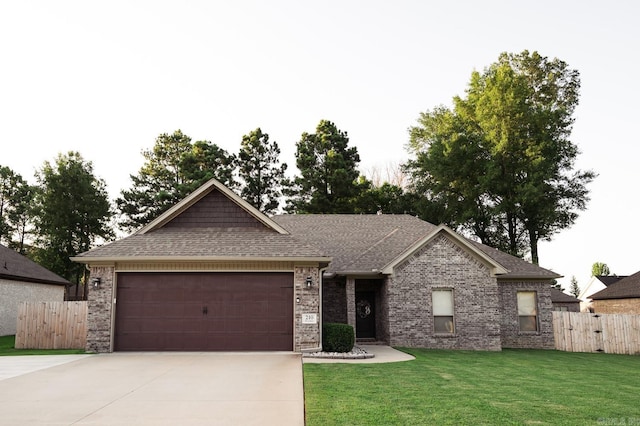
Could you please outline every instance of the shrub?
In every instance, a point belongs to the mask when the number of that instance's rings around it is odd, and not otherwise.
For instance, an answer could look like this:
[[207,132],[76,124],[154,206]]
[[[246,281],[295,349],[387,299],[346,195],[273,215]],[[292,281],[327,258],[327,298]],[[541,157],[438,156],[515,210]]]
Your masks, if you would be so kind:
[[338,323],[327,323],[323,325],[323,339],[322,337],[323,350],[327,352],[350,352],[353,348],[355,341],[354,329],[351,325]]

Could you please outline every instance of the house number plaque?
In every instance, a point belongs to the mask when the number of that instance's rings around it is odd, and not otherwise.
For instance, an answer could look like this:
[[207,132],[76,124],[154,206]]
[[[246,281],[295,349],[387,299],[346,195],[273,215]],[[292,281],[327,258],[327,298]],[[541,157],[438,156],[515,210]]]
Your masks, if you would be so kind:
[[317,322],[317,314],[313,313],[303,313],[302,316],[302,323],[305,324],[316,324]]

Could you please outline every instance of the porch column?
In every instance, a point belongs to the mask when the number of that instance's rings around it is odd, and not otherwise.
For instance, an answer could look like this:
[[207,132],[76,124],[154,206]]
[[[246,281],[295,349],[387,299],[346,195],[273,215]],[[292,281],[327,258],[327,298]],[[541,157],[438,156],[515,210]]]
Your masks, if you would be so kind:
[[353,327],[355,334],[356,328],[356,322],[355,289],[355,279],[351,277],[346,277],[346,293],[347,315],[347,323]]

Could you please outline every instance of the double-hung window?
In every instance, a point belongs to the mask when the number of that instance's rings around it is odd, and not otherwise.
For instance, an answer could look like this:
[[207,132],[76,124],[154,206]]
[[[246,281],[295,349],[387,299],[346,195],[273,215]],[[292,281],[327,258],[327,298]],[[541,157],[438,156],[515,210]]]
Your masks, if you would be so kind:
[[453,289],[434,289],[432,292],[433,314],[434,318],[434,333],[453,334],[455,330],[454,323],[454,308]]
[[517,294],[517,299],[519,323],[519,327],[520,331],[534,332],[538,331],[537,318],[537,299],[535,291],[519,291]]

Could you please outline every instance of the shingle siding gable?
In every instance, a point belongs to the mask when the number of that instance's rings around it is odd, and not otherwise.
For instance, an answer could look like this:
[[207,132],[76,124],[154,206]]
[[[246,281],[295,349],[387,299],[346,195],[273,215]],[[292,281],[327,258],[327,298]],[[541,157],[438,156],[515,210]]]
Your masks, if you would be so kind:
[[218,190],[212,190],[211,192],[180,214],[164,225],[165,228],[250,228],[267,229],[266,226]]

